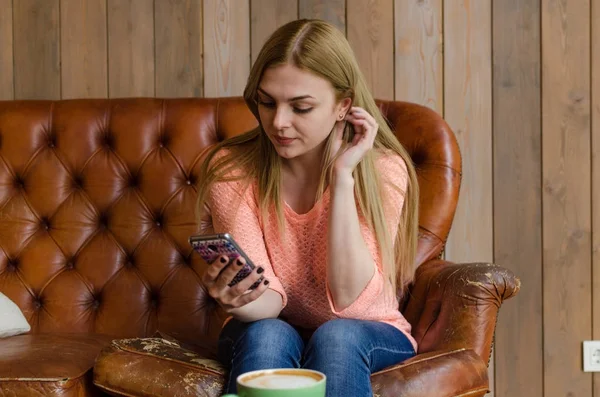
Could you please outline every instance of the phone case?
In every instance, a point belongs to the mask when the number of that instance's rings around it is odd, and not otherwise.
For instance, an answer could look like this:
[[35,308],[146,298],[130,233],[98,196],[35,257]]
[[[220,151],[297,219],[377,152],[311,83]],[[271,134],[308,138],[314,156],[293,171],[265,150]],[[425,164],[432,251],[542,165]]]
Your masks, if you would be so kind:
[[[239,246],[235,242],[229,234],[216,234],[218,235],[198,236],[194,236],[190,237],[189,241],[192,246],[208,264],[212,263],[221,255],[227,255],[230,260],[229,266],[233,264],[238,257],[243,257],[246,262],[234,278],[228,285],[231,287],[237,284],[251,273],[255,266]],[[257,288],[263,280],[263,276],[250,287],[251,290]]]

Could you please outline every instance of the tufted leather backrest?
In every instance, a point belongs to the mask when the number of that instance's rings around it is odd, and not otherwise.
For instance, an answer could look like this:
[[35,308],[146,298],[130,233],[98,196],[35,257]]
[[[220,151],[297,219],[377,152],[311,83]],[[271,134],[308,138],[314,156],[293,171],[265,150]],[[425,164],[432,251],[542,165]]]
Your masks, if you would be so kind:
[[[258,125],[241,98],[202,99],[159,99],[138,98],[111,100],[0,101],[0,291],[18,304],[32,326],[32,332],[98,332],[122,337],[151,335],[158,330],[188,340],[215,339],[224,318],[201,287],[200,277],[206,265],[188,246],[188,237],[196,231],[194,211],[201,150],[211,144]],[[416,163],[421,189],[421,236],[418,263],[439,255],[448,233],[456,205],[460,180],[460,157],[454,136],[444,121],[429,109],[409,103],[379,101],[381,109]]]

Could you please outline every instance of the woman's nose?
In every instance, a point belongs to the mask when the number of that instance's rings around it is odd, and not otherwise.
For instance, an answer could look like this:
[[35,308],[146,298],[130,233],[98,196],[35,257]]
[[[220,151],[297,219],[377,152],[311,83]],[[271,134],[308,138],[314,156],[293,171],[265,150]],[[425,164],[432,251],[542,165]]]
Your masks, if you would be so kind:
[[283,129],[289,127],[290,125],[291,118],[289,113],[286,109],[282,107],[278,107],[276,110],[275,115],[273,119],[273,126],[277,129]]

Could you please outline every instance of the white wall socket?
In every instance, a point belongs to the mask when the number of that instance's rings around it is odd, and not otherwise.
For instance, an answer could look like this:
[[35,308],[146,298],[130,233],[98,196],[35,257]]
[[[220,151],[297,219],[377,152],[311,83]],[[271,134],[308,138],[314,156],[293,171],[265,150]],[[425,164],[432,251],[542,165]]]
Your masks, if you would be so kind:
[[600,372],[600,341],[583,341],[583,362],[584,372]]

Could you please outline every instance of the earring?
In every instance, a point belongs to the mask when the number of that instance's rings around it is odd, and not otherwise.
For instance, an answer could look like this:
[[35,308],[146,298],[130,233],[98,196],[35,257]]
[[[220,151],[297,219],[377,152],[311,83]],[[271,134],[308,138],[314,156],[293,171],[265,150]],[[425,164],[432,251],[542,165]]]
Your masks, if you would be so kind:
[[343,114],[340,114],[339,117],[340,120],[342,120],[344,116]]

